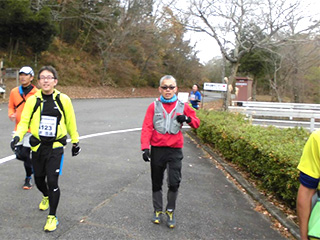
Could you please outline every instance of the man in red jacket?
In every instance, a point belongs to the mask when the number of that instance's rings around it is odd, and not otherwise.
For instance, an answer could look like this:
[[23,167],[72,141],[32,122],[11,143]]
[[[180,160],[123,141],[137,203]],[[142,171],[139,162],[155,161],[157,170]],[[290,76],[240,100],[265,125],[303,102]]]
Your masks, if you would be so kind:
[[[39,90],[31,83],[34,77],[34,72],[32,68],[28,66],[23,66],[19,71],[19,80],[21,85],[11,90],[9,99],[8,110],[8,116],[10,120],[15,122],[15,127],[14,131],[17,131],[17,126],[20,121],[23,108],[27,99]],[[27,133],[23,139],[18,145],[15,152],[17,159],[23,160],[26,173],[25,183],[23,184],[23,189],[27,190],[32,188],[31,180],[31,176],[33,172],[32,167],[30,156],[30,148],[29,139],[31,135],[30,133]]]
[[[141,149],[143,152],[142,158],[147,162],[151,161],[152,196],[153,200],[154,214],[152,219],[153,223],[159,224],[161,220],[161,216],[163,208],[162,193],[162,188],[164,172],[167,168],[168,182],[168,187],[166,211],[167,219],[167,226],[174,229],[176,222],[174,212],[176,205],[176,201],[181,180],[181,171],[183,155],[182,151],[183,145],[183,136],[181,129],[184,122],[193,128],[198,128],[200,124],[200,120],[196,117],[196,113],[187,103],[183,103],[178,100],[176,95],[177,89],[177,83],[175,78],[169,74],[161,78],[159,87],[160,97],[148,107],[144,120],[141,135]],[[150,144],[151,146],[151,154],[150,151]]]

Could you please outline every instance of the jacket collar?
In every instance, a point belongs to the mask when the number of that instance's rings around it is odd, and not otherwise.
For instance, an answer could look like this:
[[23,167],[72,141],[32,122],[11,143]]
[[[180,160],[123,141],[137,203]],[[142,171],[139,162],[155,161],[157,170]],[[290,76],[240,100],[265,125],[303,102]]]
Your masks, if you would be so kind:
[[[41,89],[37,91],[35,95],[37,97],[38,97],[42,99],[42,90]],[[61,92],[56,89],[54,89],[53,94],[53,98],[56,99],[56,96]]]

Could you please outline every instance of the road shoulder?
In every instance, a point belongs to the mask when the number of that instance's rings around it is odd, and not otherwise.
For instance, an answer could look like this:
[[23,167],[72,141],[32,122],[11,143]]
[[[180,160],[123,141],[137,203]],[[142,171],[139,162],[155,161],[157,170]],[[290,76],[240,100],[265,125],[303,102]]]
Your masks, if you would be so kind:
[[283,212],[274,205],[268,201],[266,197],[262,194],[249,182],[231,166],[209,147],[202,143],[200,139],[192,130],[185,131],[189,137],[195,142],[216,161],[222,167],[224,171],[231,175],[231,176],[251,197],[254,200],[261,204],[271,215],[274,218],[281,224],[284,226],[284,230],[291,234],[294,238],[298,239],[300,238],[299,229],[298,225],[293,221],[286,216]]

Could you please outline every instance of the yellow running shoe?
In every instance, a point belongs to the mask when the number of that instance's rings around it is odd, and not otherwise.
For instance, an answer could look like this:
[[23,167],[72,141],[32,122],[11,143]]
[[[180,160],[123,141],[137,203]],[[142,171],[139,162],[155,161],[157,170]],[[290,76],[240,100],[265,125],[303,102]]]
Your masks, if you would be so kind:
[[170,228],[175,228],[176,223],[175,216],[173,211],[168,211],[167,209],[166,213],[167,217],[167,226]]
[[46,225],[44,227],[44,231],[48,232],[52,232],[52,231],[56,230],[57,226],[59,223],[57,217],[53,215],[48,215]]
[[156,211],[155,210],[154,215],[152,219],[152,222],[156,224],[159,224],[161,220],[162,211]]
[[42,200],[39,205],[39,209],[43,211],[47,210],[49,207],[49,198],[50,197],[46,196],[47,197],[43,196]]

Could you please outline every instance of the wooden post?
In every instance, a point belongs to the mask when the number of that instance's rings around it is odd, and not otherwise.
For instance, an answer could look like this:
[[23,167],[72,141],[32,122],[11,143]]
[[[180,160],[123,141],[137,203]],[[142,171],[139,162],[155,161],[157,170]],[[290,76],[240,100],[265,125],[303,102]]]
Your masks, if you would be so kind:
[[16,86],[19,86],[19,71],[17,68],[16,73]]
[[1,58],[0,63],[0,84],[3,84],[3,78],[2,74],[3,68],[3,61]]
[[2,72],[3,70],[3,61],[4,60],[0,59],[0,83],[1,87],[4,91],[3,93],[2,91],[2,96],[4,100],[5,97],[5,89],[4,81]]

